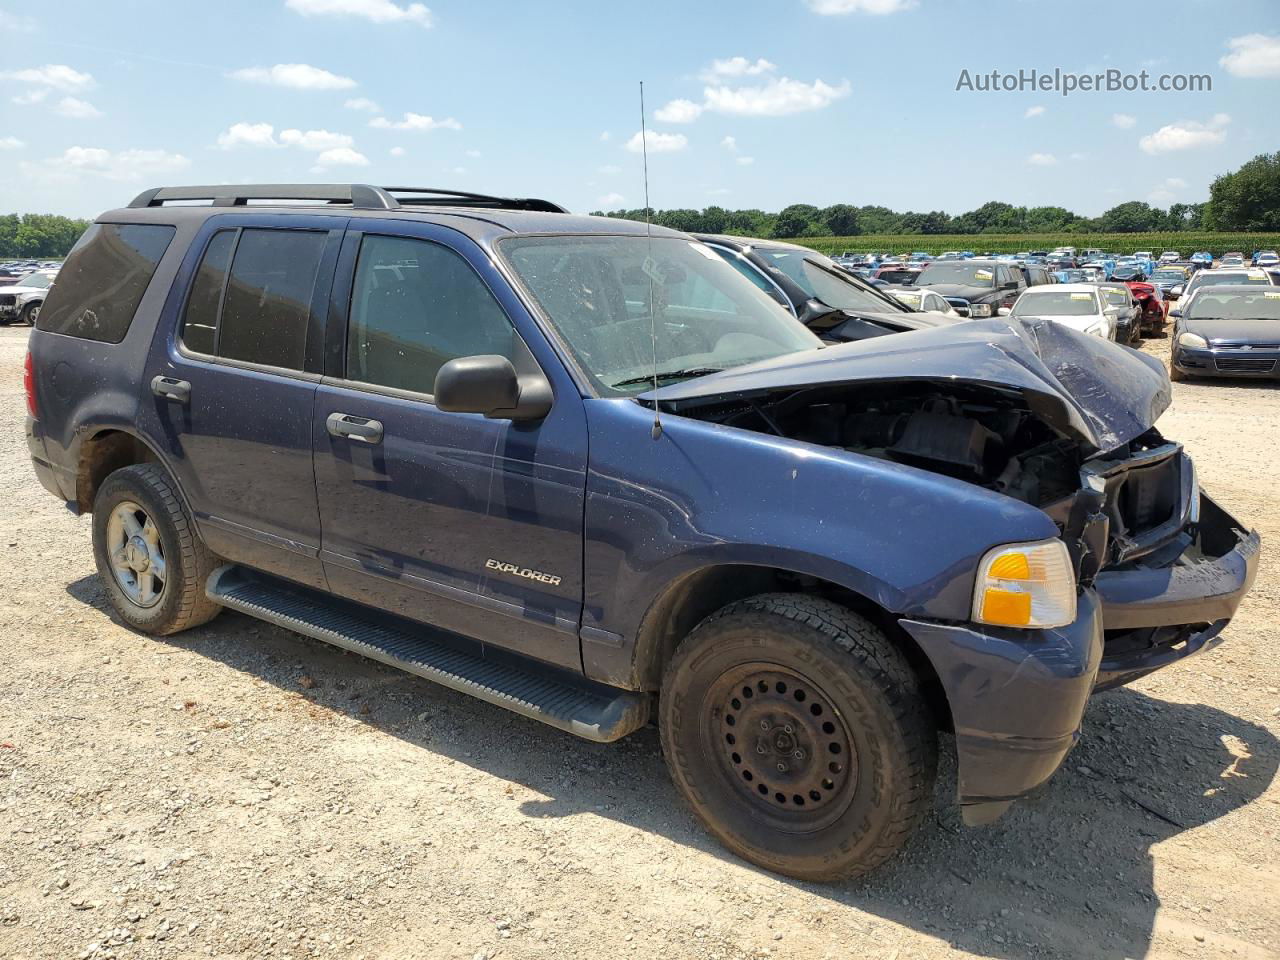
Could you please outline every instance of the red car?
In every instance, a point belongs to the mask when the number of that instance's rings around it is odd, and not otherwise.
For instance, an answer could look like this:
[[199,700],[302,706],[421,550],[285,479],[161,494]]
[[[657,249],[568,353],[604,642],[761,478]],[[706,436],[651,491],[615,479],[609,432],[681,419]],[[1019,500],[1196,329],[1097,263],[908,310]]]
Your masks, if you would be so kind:
[[1141,306],[1140,334],[1153,333],[1157,334],[1163,331],[1167,317],[1167,305],[1157,287],[1150,283],[1139,281],[1130,281],[1125,283]]

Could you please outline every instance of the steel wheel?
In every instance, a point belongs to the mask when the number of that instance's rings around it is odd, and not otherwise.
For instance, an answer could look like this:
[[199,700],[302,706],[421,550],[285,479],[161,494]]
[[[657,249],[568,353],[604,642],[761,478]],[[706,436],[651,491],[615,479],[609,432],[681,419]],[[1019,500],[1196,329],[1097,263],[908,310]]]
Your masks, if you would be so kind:
[[776,828],[788,832],[807,832],[820,829],[839,818],[848,806],[858,783],[858,759],[853,740],[843,718],[816,684],[788,668],[770,664],[746,664],[722,674],[707,697],[708,721],[704,727],[715,740],[708,752],[719,757],[721,773],[733,784],[737,792],[755,806],[758,814]]
[[38,321],[41,307],[39,303],[29,309],[27,313],[28,321],[34,327]]
[[145,608],[154,606],[162,598],[167,578],[166,563],[157,527],[145,510],[135,502],[125,500],[115,506],[109,518],[107,526],[107,548],[111,570],[118,585],[129,600],[138,606]]

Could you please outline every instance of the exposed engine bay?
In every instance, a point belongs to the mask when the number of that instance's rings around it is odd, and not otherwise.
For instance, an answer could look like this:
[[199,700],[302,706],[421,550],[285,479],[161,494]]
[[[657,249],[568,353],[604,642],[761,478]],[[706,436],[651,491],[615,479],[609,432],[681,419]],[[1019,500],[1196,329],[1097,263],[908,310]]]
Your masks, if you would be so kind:
[[1081,487],[1079,443],[1058,433],[1034,414],[1018,391],[923,382],[834,386],[773,392],[768,394],[679,410],[683,415],[854,452],[918,467],[979,485],[1040,507],[1076,492]]
[[1178,444],[1168,444],[1154,427],[1116,449],[1100,455],[1045,423],[1020,391],[981,385],[912,381],[783,389],[727,398],[679,402],[665,406],[685,416],[845,450],[922,469],[968,482],[1043,509],[1058,526],[1070,550],[1078,577],[1085,583],[1102,567],[1134,562],[1149,554],[1167,563],[1192,541],[1184,529],[1198,495],[1191,466]]

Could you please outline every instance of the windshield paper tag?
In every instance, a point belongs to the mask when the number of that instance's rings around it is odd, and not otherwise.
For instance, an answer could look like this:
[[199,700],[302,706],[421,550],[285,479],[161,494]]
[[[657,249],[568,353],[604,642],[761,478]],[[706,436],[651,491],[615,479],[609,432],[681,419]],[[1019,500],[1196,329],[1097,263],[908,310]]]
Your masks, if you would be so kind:
[[980,270],[975,271],[975,278],[979,280],[991,280],[993,275],[990,271]]
[[1264,292],[1264,299],[1269,299],[1280,300],[1280,292]]
[[658,284],[665,284],[665,277],[659,269],[655,260],[651,257],[646,257],[641,266],[641,271],[654,282]]
[[1091,299],[1091,295],[1088,293],[1071,293],[1069,297],[1073,300],[1087,301]]

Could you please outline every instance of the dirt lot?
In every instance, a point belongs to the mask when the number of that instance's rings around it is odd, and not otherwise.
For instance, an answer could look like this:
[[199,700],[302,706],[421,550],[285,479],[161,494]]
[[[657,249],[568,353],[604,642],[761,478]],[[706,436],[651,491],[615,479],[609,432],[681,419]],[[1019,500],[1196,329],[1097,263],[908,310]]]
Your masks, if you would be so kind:
[[[0,957],[700,957],[1001,957],[1280,957],[1280,669],[1275,647],[1280,638],[1280,390],[1258,385],[1181,384],[1161,427],[1196,454],[1203,484],[1269,540],[1257,586],[1218,652],[1095,699],[1086,718],[1083,742],[1045,792],[988,829],[965,830],[949,801],[955,768],[943,760],[938,810],[902,857],[866,880],[832,887],[798,883],[758,871],[721,852],[678,805],[652,730],[610,747],[589,744],[473,700],[236,614],[166,641],[135,635],[113,620],[93,572],[88,521],[74,517],[35,484],[22,439],[21,369],[26,330],[0,329],[0,552]],[[1163,356],[1165,340],[1144,347]]]

